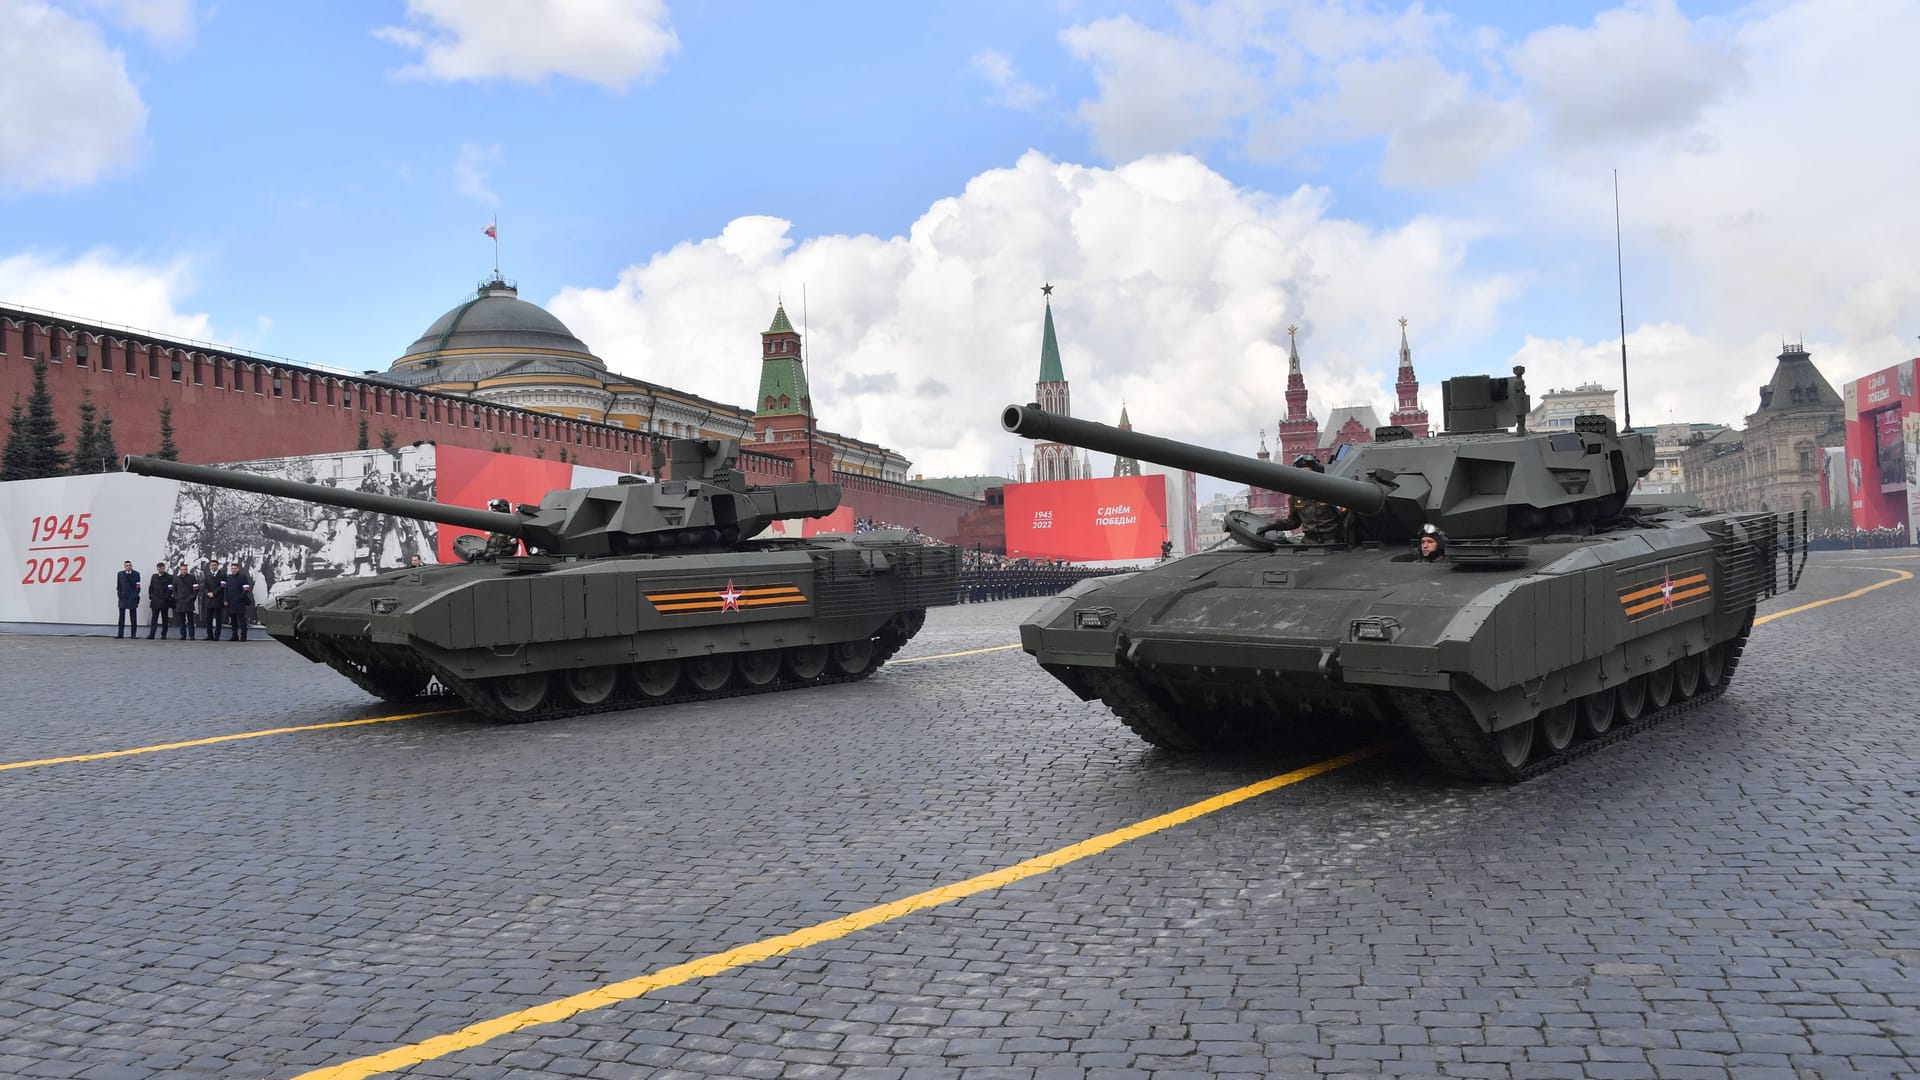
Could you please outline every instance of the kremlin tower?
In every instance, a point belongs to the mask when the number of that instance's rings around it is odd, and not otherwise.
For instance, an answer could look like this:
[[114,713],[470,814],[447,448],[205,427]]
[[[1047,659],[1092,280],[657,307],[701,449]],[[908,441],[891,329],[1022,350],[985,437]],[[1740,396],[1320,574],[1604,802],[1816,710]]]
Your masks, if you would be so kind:
[[1277,437],[1282,464],[1290,464],[1300,453],[1317,453],[1319,437],[1317,421],[1307,409],[1309,395],[1304,383],[1296,337],[1299,327],[1290,325],[1287,329],[1289,336],[1289,370],[1285,395],[1287,406],[1287,415],[1278,425]]
[[[1113,477],[1137,477],[1141,475],[1140,465],[1137,460],[1130,457],[1116,457]],[[1117,427],[1123,431],[1128,431],[1132,430],[1126,407],[1124,401]]]
[[[1050,304],[1051,284],[1041,287],[1046,306],[1039,376],[1036,384],[1035,401],[1046,412],[1063,417],[1071,416],[1069,388],[1062,368]],[[1035,482],[1090,478],[1090,464],[1083,466],[1073,447],[1051,442],[1038,442],[1034,444],[1030,479]]]
[[1410,349],[1406,335],[1407,320],[1404,316],[1399,319],[1401,329],[1400,360],[1396,383],[1397,407],[1390,415],[1389,424],[1407,429],[1416,438],[1424,438],[1430,434],[1428,413],[1418,403],[1419,383],[1413,369]]

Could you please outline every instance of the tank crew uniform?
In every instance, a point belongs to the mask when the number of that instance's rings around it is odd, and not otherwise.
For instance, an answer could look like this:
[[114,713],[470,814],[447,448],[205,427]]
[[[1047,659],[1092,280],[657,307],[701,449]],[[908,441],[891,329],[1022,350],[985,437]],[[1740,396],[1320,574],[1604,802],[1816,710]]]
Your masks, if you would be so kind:
[[154,639],[156,629],[164,640],[171,621],[172,591],[172,575],[165,571],[164,566],[159,566],[150,580],[148,591],[150,613],[148,639]]
[[116,623],[116,637],[123,637],[130,633],[137,638],[141,574],[136,570],[128,568],[118,572],[116,579],[116,591],[118,608]]
[[1260,529],[1260,533],[1300,529],[1306,542],[1312,544],[1344,544],[1349,510],[1330,503],[1290,496],[1288,512],[1283,516],[1275,519]]

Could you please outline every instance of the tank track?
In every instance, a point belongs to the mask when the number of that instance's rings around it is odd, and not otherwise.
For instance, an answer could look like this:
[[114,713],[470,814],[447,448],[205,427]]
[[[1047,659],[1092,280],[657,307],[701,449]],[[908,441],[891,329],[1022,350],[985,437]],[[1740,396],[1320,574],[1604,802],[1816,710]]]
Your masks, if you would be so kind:
[[1217,729],[1210,733],[1197,732],[1162,701],[1133,681],[1107,672],[1087,672],[1083,676],[1102,702],[1135,734],[1150,744],[1170,750],[1189,752],[1209,750],[1220,743],[1220,733]]
[[907,630],[895,620],[872,638],[875,647],[869,663],[862,671],[852,674],[835,673],[829,670],[809,679],[796,679],[783,670],[775,679],[762,686],[741,685],[737,675],[718,690],[704,691],[691,687],[683,677],[670,694],[651,698],[635,692],[623,682],[606,702],[587,707],[569,700],[559,690],[550,688],[542,707],[526,713],[513,712],[500,705],[481,682],[460,677],[431,661],[426,662],[436,681],[469,708],[493,721],[516,724],[537,722],[592,714],[716,700],[811,687],[862,681],[876,672],[917,633],[918,624]]
[[346,677],[369,694],[386,701],[399,703],[413,701],[451,698],[456,696],[437,675],[432,675],[426,687],[417,692],[402,692],[373,677],[368,669],[347,659],[332,650],[328,650],[325,661],[329,667]]
[[1516,782],[1530,779],[1630,737],[1668,718],[1720,698],[1730,684],[1750,633],[1750,625],[1726,643],[1726,662],[1717,685],[1623,724],[1617,724],[1600,736],[1578,739],[1562,751],[1536,759],[1517,769],[1508,765],[1466,705],[1451,693],[1440,691],[1389,690],[1388,696],[1405,727],[1424,753],[1445,772],[1463,779],[1499,782]]

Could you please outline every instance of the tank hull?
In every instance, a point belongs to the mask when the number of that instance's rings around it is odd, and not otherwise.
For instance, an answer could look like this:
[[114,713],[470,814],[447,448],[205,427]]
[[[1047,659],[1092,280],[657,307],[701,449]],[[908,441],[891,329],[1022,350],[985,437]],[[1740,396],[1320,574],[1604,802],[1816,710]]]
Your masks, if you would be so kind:
[[1295,547],[1265,553],[1238,547],[1195,555],[1125,578],[1092,581],[1043,605],[1022,628],[1023,648],[1083,699],[1102,699],[1146,740],[1177,749],[1203,749],[1239,737],[1285,732],[1290,726],[1387,722],[1403,727],[1445,770],[1474,779],[1520,780],[1620,736],[1616,733],[1721,693],[1736,664],[1758,600],[1792,583],[1791,547],[1805,530],[1787,515],[1678,514],[1596,536],[1549,538],[1440,564],[1420,562],[1411,549],[1369,544],[1353,550]]
[[486,716],[515,721],[844,681],[869,675],[918,631],[927,607],[954,603],[958,577],[958,549],[918,544],[882,533],[765,545],[763,549],[697,554],[562,560],[519,558],[395,571],[375,577],[314,582],[283,597],[257,615],[268,634],[310,659],[331,665],[374,694],[396,700],[436,691],[454,695]]

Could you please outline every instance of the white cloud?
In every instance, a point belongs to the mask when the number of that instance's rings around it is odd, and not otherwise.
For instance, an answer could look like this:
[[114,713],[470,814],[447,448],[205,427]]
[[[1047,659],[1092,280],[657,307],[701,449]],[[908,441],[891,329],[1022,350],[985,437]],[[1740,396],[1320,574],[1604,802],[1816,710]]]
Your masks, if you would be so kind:
[[960,194],[936,202],[902,235],[792,238],[787,221],[764,217],[737,218],[716,237],[681,244],[624,271],[612,287],[563,289],[549,307],[615,369],[727,402],[747,400],[758,377],[758,331],[767,326],[777,294],[798,321],[801,286],[808,286],[812,372],[823,426],[901,449],[927,474],[1004,470],[1025,442],[996,433],[999,406],[1030,399],[1038,365],[1042,310],[1037,286],[1052,280],[1056,321],[1077,415],[1112,420],[1124,398],[1139,429],[1248,452],[1284,411],[1285,325],[1299,323],[1317,413],[1355,401],[1386,401],[1399,339],[1393,316],[1406,311],[1429,341],[1479,335],[1512,290],[1508,281],[1463,269],[1472,232],[1436,218],[1378,230],[1327,216],[1324,193],[1306,188],[1282,198],[1242,191],[1190,157],[1153,157],[1112,169],[1057,163],[1031,152],[1012,167],[977,175]]
[[109,45],[95,24],[32,0],[0,0],[0,91],[0,192],[57,190],[88,184],[137,160],[142,149],[147,110],[127,73],[124,55]]
[[1214,49],[1210,43],[1155,31],[1123,15],[1071,28],[1061,35],[1073,56],[1091,66],[1101,96],[1080,105],[1078,114],[1088,124],[1099,147],[1110,160],[1124,161],[1144,154],[1185,150],[1229,135],[1234,122],[1259,103],[1258,80]]
[[420,53],[420,60],[401,69],[401,76],[453,81],[500,78],[536,84],[551,76],[567,76],[615,90],[655,77],[679,46],[664,0],[407,0],[409,25],[375,29],[375,37]]
[[214,338],[208,314],[179,311],[180,297],[191,289],[192,264],[183,258],[156,265],[128,260],[106,249],[95,249],[69,261],[31,252],[0,257],[0,293],[8,302],[69,315],[93,322],[107,317],[115,323],[157,333],[203,340]]
[[190,40],[194,35],[195,23],[193,0],[78,0],[78,6],[98,12],[117,25],[137,30],[155,41],[167,44],[179,44]]
[[1005,107],[1020,110],[1034,109],[1047,99],[1047,93],[1021,77],[1011,58],[998,50],[988,49],[975,53],[970,62],[971,70],[995,89],[994,101]]
[[1564,141],[1644,136],[1684,128],[1694,122],[1709,103],[1743,81],[1744,73],[1738,51],[1725,42],[1713,41],[1676,9],[1671,0],[1646,0],[1597,15],[1591,28],[1551,27],[1534,33],[1513,51],[1512,62],[1534,100],[1550,114],[1553,136]]
[[499,144],[484,145],[464,143],[452,169],[457,191],[489,207],[498,207],[500,199],[488,184],[488,166],[499,163],[503,158],[502,148]]

